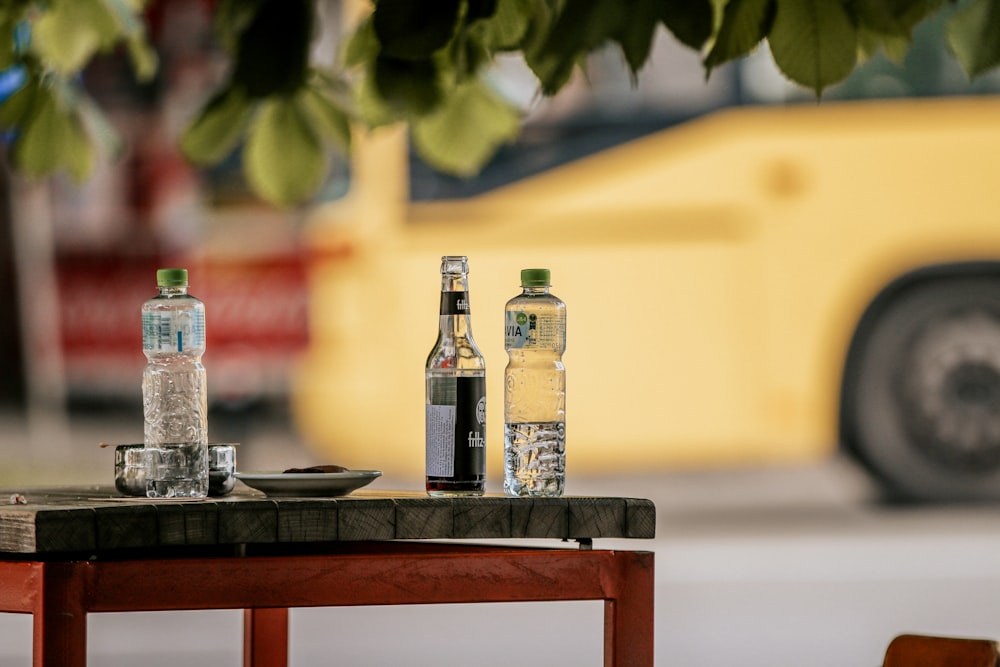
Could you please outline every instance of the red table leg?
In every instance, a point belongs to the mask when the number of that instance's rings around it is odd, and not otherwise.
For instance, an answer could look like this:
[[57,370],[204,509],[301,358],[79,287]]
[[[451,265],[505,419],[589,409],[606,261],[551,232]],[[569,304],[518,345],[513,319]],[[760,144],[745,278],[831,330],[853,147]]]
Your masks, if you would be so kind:
[[244,610],[243,667],[287,667],[288,647],[288,608],[256,608]]
[[86,667],[86,643],[87,633],[86,622],[84,569],[73,563],[48,563],[40,565],[41,585],[34,600],[33,621],[33,667]]
[[618,589],[616,598],[605,600],[604,664],[609,667],[651,667],[654,663],[654,554],[637,552],[617,552],[619,570],[615,583]]

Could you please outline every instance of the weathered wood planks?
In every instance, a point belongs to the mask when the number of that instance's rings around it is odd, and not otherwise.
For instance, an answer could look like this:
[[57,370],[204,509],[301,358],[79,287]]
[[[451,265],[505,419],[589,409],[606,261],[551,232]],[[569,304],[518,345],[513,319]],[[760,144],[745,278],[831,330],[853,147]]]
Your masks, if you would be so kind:
[[288,542],[360,541],[404,539],[469,539],[531,538],[556,539],[629,538],[646,539],[655,537],[655,505],[646,499],[603,497],[568,497],[552,499],[534,499],[487,496],[476,498],[432,498],[418,492],[384,492],[360,491],[342,498],[268,498],[262,495],[241,494],[192,502],[148,501],[141,499],[121,500],[110,489],[61,489],[25,491],[27,504],[0,506],[0,553],[17,554],[104,551],[134,548]]

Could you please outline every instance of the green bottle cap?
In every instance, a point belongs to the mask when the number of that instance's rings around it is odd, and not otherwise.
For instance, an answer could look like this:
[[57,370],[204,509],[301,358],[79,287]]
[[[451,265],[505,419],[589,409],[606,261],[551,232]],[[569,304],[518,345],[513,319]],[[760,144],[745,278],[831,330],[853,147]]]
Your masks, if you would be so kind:
[[521,270],[521,283],[522,287],[545,287],[550,285],[550,271],[547,269],[541,269],[536,268],[532,269],[525,269]]
[[183,287],[188,285],[188,273],[187,269],[177,268],[158,269],[156,274],[157,282],[158,287]]

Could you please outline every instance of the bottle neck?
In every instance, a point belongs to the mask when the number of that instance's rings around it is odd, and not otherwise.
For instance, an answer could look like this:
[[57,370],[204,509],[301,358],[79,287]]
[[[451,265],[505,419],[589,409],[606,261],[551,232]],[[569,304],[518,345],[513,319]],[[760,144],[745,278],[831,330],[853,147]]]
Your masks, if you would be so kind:
[[439,322],[441,331],[443,335],[467,336],[471,328],[470,319],[470,308],[467,276],[463,273],[449,273],[442,273],[442,287],[439,314]]
[[466,335],[470,328],[470,312],[468,298],[468,292],[442,292],[439,321],[442,333],[453,333],[457,335]]
[[165,296],[170,297],[187,295],[188,290],[188,286],[158,286],[160,296]]
[[551,286],[526,286],[522,285],[522,294],[527,295],[535,295],[548,294]]
[[474,341],[471,329],[470,308],[468,285],[468,271],[464,257],[443,257],[442,262],[442,286],[439,316],[439,331],[437,340],[428,358],[426,366],[428,372],[434,371],[451,372],[456,374],[471,373],[481,373],[485,367],[483,358]]

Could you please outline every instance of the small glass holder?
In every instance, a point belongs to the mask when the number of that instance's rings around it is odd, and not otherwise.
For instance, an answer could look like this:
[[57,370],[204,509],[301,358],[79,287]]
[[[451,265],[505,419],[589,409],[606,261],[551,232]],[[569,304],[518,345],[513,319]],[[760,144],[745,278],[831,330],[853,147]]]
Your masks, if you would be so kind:
[[[146,479],[144,459],[144,444],[137,444],[123,444],[115,446],[115,486],[118,492],[126,496],[146,497]],[[225,496],[235,488],[236,454],[237,443],[208,443],[209,467],[209,496],[214,497]]]

